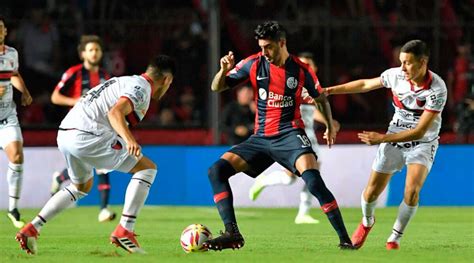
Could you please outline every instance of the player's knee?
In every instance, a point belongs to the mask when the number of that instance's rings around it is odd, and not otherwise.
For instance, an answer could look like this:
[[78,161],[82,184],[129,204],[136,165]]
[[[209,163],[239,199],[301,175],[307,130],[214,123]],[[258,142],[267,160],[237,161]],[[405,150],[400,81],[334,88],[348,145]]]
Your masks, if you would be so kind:
[[370,202],[369,203],[374,201],[377,200],[378,196],[376,193],[374,188],[368,187],[365,190],[364,194],[364,198],[366,202]]
[[157,171],[156,169],[146,169],[137,172],[132,176],[132,180],[138,180],[142,182],[146,183],[151,186],[153,184],[156,177]]
[[419,191],[415,188],[408,188],[407,190],[406,188],[404,199],[405,203],[410,206],[414,206],[418,204],[419,196]]
[[209,169],[208,172],[208,176],[211,181],[216,180],[220,181],[224,180],[228,180],[230,177],[236,173],[235,169],[232,166],[228,161],[223,159],[220,159],[214,163]]
[[23,154],[20,152],[16,152],[13,154],[12,155],[10,159],[10,162],[16,164],[22,164],[23,162]]
[[74,183],[72,184],[77,191],[87,194],[88,193],[91,191],[93,184],[93,178],[90,178],[87,182],[82,184],[78,184]]
[[92,183],[88,184],[90,181],[91,183],[91,179],[88,183],[82,184],[71,184],[68,186],[64,188],[64,190],[69,192],[69,193],[75,201],[78,201],[80,199],[81,199],[86,196],[90,190],[92,186]]

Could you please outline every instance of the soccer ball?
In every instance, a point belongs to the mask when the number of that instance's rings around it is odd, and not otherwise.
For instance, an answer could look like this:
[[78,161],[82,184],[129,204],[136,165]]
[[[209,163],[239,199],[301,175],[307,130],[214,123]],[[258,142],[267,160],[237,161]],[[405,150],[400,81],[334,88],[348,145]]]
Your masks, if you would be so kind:
[[183,249],[186,253],[195,252],[200,252],[208,250],[202,246],[203,243],[212,238],[212,234],[210,230],[205,226],[201,224],[191,224],[184,229],[181,235],[180,242]]

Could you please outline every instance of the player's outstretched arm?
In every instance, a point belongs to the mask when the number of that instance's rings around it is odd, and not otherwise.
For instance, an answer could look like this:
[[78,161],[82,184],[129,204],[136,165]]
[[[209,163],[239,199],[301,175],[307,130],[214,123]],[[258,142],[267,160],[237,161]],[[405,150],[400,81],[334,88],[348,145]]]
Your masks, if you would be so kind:
[[234,56],[232,51],[229,51],[228,54],[220,59],[220,69],[213,79],[211,86],[211,90],[217,92],[219,92],[225,90],[229,88],[225,83],[225,78],[227,73],[234,67],[235,63],[235,61]]
[[344,84],[333,86],[326,88],[325,87],[325,92],[327,95],[338,94],[362,93],[363,93],[383,87],[380,77],[376,77],[378,78],[366,79],[361,79],[349,82]]
[[30,94],[28,89],[27,89],[24,81],[22,77],[19,72],[14,72],[11,78],[11,82],[14,87],[22,93],[21,102],[22,106],[27,106],[31,104],[32,102],[32,98]]
[[111,125],[118,135],[124,139],[127,145],[126,146],[129,154],[138,157],[141,155],[141,148],[133,136],[126,122],[125,117],[126,116],[131,113],[133,109],[131,103],[128,99],[121,97],[117,102],[110,110],[108,113],[108,118]]
[[369,145],[379,144],[385,142],[402,142],[413,141],[421,139],[429,128],[433,123],[439,113],[425,110],[421,116],[418,125],[413,129],[407,130],[392,134],[379,134],[381,133],[363,131],[363,133],[359,133],[358,136],[361,141]]

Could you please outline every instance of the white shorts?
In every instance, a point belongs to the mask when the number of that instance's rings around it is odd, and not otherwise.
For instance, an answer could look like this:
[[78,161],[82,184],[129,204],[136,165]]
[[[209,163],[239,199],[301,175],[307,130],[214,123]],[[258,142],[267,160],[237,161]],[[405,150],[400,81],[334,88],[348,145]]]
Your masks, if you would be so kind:
[[65,157],[68,168],[69,175],[73,183],[80,184],[84,183],[91,179],[93,175],[93,168],[119,171],[127,173],[135,166],[141,157],[137,158],[128,154],[124,140],[112,132],[106,133],[100,136],[77,130],[59,130],[57,139],[58,147]]
[[428,168],[428,173],[432,166],[438,146],[438,139],[431,142],[417,142],[395,143],[383,143],[379,146],[376,157],[371,168],[375,171],[382,173],[392,174],[402,169],[405,165],[414,163],[423,165]]
[[9,143],[16,141],[23,142],[22,133],[19,124],[18,119],[16,115],[10,115],[9,117],[3,120],[1,120],[0,125],[0,146],[3,150]]

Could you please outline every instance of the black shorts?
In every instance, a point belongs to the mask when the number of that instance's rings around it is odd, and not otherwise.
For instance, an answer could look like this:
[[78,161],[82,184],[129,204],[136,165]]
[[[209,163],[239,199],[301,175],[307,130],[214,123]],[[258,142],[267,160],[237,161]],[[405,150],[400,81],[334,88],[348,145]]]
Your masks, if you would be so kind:
[[254,135],[250,136],[247,140],[231,148],[228,152],[236,154],[246,161],[249,167],[248,170],[244,171],[243,172],[255,178],[275,162],[279,163],[281,165],[295,174],[300,175],[295,166],[295,163],[299,156],[306,153],[313,153],[317,159],[317,157],[312,148],[311,142],[302,129],[298,129],[286,133],[270,137],[266,137]]

